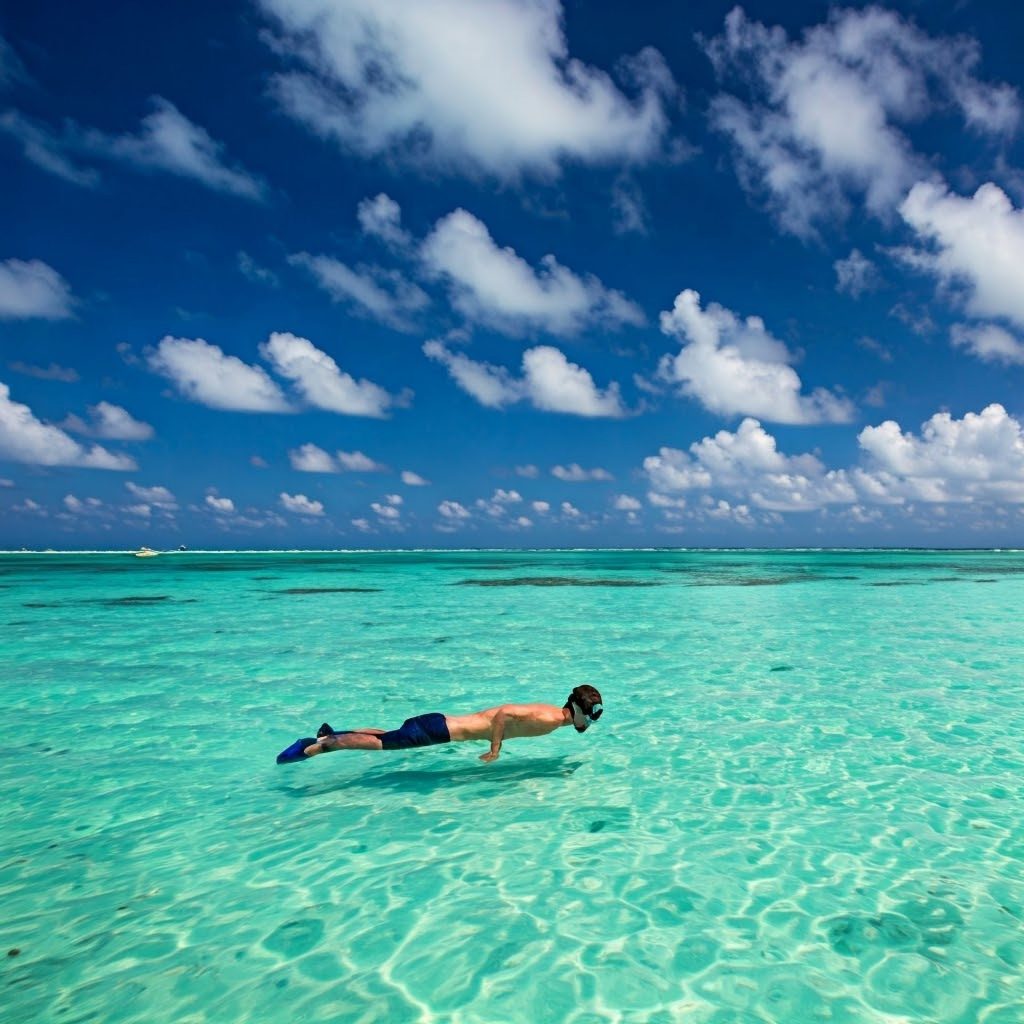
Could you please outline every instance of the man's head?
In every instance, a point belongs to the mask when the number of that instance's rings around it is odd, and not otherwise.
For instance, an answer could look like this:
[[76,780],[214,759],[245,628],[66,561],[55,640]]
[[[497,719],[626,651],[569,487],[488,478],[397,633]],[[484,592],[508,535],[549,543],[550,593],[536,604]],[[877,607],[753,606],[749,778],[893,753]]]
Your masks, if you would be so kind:
[[603,714],[603,707],[601,695],[595,687],[588,685],[576,686],[569,696],[564,707],[569,710],[576,731],[582,733]]

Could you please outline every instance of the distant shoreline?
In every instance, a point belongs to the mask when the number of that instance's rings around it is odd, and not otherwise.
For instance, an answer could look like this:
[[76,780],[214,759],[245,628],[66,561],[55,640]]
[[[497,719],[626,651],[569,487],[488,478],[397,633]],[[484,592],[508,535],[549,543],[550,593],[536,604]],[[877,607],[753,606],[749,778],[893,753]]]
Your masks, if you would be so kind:
[[[837,546],[811,547],[760,547],[711,546],[707,547],[590,547],[454,548],[352,548],[330,549],[190,549],[185,551],[152,549],[159,555],[186,557],[194,555],[313,554],[470,554],[617,553],[861,553],[867,552],[896,553],[956,552],[961,553],[1024,553],[1024,548],[1008,547],[915,547],[895,546],[891,547]],[[18,549],[0,550],[0,556],[17,555],[134,555],[140,549]]]

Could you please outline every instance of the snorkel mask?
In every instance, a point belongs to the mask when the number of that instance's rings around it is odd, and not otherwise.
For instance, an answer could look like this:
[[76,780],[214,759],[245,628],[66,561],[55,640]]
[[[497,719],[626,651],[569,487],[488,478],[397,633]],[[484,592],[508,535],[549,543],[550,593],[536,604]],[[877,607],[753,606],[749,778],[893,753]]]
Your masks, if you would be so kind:
[[577,732],[582,733],[592,724],[600,719],[604,710],[598,692],[592,687],[577,687],[571,693],[564,707],[568,709],[572,715],[573,725]]

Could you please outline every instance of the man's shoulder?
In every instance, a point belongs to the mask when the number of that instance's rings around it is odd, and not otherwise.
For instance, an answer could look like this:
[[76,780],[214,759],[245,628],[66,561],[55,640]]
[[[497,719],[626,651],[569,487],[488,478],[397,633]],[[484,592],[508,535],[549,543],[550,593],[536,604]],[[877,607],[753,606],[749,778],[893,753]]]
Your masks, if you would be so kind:
[[552,714],[560,715],[562,709],[551,704],[543,703],[530,703],[528,704],[509,704],[503,705],[500,709],[509,715],[524,716],[530,717],[551,715]]

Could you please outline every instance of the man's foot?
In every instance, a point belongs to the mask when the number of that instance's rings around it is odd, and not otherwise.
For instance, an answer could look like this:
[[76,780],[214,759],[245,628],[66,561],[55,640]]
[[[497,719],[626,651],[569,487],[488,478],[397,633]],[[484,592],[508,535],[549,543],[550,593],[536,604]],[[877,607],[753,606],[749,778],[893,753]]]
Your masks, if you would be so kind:
[[316,738],[322,738],[326,736],[333,735],[335,731],[327,722],[323,722],[317,731]]
[[279,754],[276,759],[276,764],[286,764],[295,763],[307,759],[310,755],[305,752],[307,748],[317,744],[316,739],[307,737],[308,738],[301,738],[293,743]]

